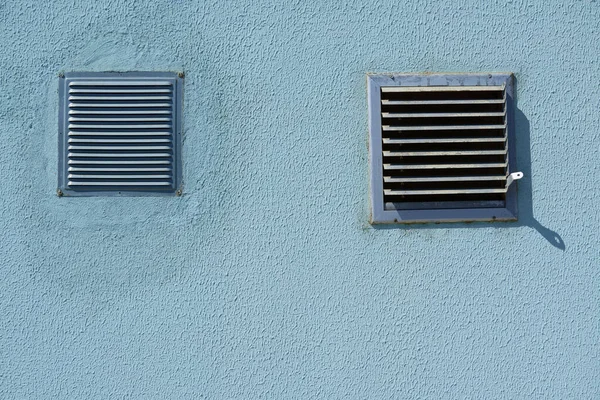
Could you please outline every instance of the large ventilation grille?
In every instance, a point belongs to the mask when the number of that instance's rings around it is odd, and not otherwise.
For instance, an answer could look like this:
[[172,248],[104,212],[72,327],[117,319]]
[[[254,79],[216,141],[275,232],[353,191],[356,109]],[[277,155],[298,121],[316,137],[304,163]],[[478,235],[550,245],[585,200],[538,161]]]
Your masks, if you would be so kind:
[[175,106],[175,80],[115,79],[105,78],[70,80],[66,88],[68,99],[66,129],[67,140],[65,152],[66,157],[65,185],[67,189],[77,191],[173,191],[175,187]]
[[411,87],[381,87],[381,115],[383,162],[383,184],[385,209],[417,209],[495,207],[504,207],[507,188],[508,159],[505,86],[471,86]]

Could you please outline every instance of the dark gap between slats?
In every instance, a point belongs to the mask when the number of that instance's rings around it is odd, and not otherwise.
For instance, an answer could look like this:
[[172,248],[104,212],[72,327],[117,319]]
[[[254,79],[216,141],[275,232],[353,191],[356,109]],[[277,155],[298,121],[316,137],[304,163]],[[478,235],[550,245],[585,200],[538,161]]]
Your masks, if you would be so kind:
[[466,142],[460,143],[427,143],[395,144],[383,144],[383,151],[406,152],[431,151],[501,151],[505,149],[505,142]]
[[[384,164],[414,164],[418,165],[425,164],[474,164],[497,163],[504,163],[505,157],[504,155],[479,155],[475,156],[417,156],[395,157],[388,157],[384,156]],[[471,168],[474,173],[479,168]]]
[[419,92],[382,92],[381,95],[382,100],[412,100],[416,101],[431,100],[499,100],[504,98],[504,92],[501,90],[491,90],[489,91],[447,91],[431,92],[427,91]]
[[384,189],[397,190],[433,190],[456,189],[501,189],[505,187],[505,180],[493,180],[485,181],[458,181],[436,182],[416,182],[394,183],[384,182]]
[[396,202],[400,203],[407,202],[437,202],[460,201],[470,202],[485,201],[505,201],[505,194],[501,193],[497,194],[469,194],[435,195],[418,195],[402,196],[384,195],[384,202]]
[[498,104],[465,104],[425,105],[396,105],[382,104],[381,108],[382,112],[401,113],[467,113],[480,112],[478,113],[487,112],[504,112],[504,106],[503,102]]
[[399,127],[404,126],[452,126],[475,125],[504,125],[504,116],[492,117],[416,117],[418,118],[410,117],[388,117],[382,116],[382,125],[397,126]]
[[395,177],[449,177],[472,176],[506,176],[506,168],[487,168],[465,169],[458,168],[456,169],[419,169],[387,170],[382,171],[384,176]]
[[504,128],[498,129],[483,129],[461,130],[423,130],[387,131],[383,131],[382,136],[385,138],[411,139],[428,138],[462,138],[477,137],[486,138],[493,137],[500,138],[505,136]]

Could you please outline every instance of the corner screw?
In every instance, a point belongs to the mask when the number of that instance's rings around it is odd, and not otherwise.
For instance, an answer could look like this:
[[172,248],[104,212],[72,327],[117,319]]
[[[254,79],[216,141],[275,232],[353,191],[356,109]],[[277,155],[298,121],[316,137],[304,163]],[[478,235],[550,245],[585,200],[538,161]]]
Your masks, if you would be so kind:
[[176,192],[176,196],[180,197],[182,194],[182,189],[178,189]]
[[64,73],[63,72],[59,72],[58,77],[60,78],[64,78]]
[[183,72],[179,72],[178,75],[179,78],[183,78],[185,77],[185,73]]
[[62,197],[63,195],[63,193],[61,189],[57,189],[57,193],[56,191],[58,197]]

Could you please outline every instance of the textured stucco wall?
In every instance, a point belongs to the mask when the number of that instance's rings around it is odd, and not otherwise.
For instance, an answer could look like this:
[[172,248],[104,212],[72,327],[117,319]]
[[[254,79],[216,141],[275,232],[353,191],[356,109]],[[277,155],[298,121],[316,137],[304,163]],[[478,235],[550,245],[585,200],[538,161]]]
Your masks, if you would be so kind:
[[[467,1],[415,2],[310,1],[285,4],[280,1],[47,1],[5,0],[0,3],[0,160],[2,167],[0,185],[0,399],[204,398],[209,399],[463,398],[600,398],[600,256],[599,248],[600,114],[600,4],[592,1]],[[526,176],[519,184],[520,222],[505,224],[465,224],[373,228],[368,223],[366,72],[515,71],[518,83],[518,161]],[[180,198],[57,198],[57,72],[64,71],[144,70],[185,70],[184,196]]]

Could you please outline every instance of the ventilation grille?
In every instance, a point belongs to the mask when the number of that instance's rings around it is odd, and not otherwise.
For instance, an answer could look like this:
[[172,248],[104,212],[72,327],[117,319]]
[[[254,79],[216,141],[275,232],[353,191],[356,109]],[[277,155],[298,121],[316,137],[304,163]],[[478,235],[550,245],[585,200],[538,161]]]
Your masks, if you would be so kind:
[[176,122],[175,79],[115,79],[107,78],[97,79],[90,78],[68,80],[65,88],[67,99],[66,133],[64,182],[66,189],[79,191],[174,191],[176,184],[176,162],[175,128]]
[[416,209],[494,207],[504,207],[507,188],[508,159],[505,85],[497,86],[381,87],[381,123],[383,162],[383,197],[385,209]]

